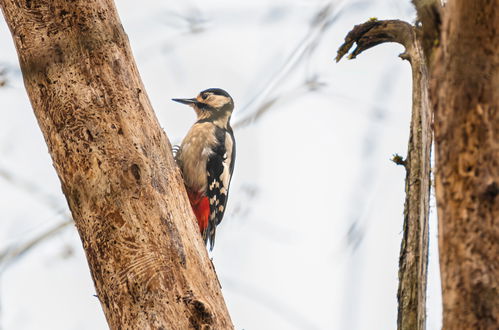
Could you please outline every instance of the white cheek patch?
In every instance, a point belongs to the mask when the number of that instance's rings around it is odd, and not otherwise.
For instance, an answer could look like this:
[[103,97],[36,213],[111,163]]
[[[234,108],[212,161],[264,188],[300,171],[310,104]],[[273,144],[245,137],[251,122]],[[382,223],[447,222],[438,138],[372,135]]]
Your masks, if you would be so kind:
[[204,102],[211,106],[215,108],[220,108],[226,104],[230,102],[230,100],[228,97],[221,95],[213,95],[213,94],[209,96]]

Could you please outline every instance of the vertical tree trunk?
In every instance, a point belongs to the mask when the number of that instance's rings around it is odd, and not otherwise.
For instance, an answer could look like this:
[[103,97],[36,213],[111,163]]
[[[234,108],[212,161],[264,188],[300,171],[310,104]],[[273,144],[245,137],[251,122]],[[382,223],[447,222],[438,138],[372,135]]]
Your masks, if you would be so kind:
[[96,289],[111,329],[178,329],[201,328],[224,329],[232,327],[217,279],[197,229],[179,172],[174,163],[169,142],[159,126],[137,71],[126,36],[120,23],[112,0],[40,1],[0,0],[1,7],[12,34],[18,54],[26,88],[83,243]]
[[443,290],[443,329],[499,329],[499,206],[498,202],[499,182],[499,0],[449,0],[443,14],[440,46],[436,51],[432,67],[431,97],[435,113],[436,187],[439,222],[439,240],[441,271]]
[[414,36],[406,51],[406,55],[411,62],[412,74],[412,112],[407,157],[405,161],[406,173],[405,186],[406,196],[404,208],[404,223],[399,262],[399,283],[397,295],[399,304],[397,322],[397,330],[426,330],[426,297],[428,272],[429,214],[429,209],[431,178],[431,156],[432,134],[431,122],[432,116],[428,91],[429,79],[423,47],[420,41]]

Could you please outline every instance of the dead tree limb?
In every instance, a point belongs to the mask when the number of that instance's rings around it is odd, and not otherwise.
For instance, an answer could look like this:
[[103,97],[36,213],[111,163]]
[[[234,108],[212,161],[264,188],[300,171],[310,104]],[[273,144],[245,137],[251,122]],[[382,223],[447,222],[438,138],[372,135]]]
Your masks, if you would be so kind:
[[413,83],[413,99],[407,159],[398,161],[406,167],[406,195],[404,213],[403,237],[401,247],[399,263],[398,314],[398,329],[411,330],[416,329],[425,330],[426,311],[425,313],[427,274],[428,250],[428,223],[431,173],[430,155],[432,139],[430,102],[428,96],[428,87],[429,81],[423,48],[416,37],[416,32],[414,26],[399,20],[380,21],[373,19],[365,23],[356,26],[348,34],[345,39],[345,43],[339,48],[336,61],[340,60],[356,42],[357,46],[349,57],[354,58],[365,50],[382,43],[389,42],[396,42],[405,46],[405,52],[399,56],[411,62]]
[[181,178],[173,159],[170,145],[155,116],[139,76],[126,35],[120,23],[113,0],[39,1],[0,0],[0,5],[14,40],[27,92],[47,145],[84,247],[98,296],[111,329],[226,329],[232,326],[215,273],[197,229]]

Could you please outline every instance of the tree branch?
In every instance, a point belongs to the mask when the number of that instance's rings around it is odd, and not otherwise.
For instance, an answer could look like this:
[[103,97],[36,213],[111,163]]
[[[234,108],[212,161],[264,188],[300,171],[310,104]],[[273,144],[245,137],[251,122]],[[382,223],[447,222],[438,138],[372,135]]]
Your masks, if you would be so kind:
[[112,0],[32,1],[0,0],[0,5],[16,46],[25,86],[84,247],[97,294],[110,329],[230,329],[232,325],[215,272],[197,228],[180,173],[172,157],[171,146],[154,113],[137,70],[128,41]]
[[352,52],[349,58],[354,58],[365,50],[385,42],[396,42],[405,46],[406,50],[400,57],[411,62],[413,82],[413,97],[412,114],[407,158],[403,162],[406,169],[406,197],[404,211],[404,231],[401,247],[399,263],[398,314],[398,329],[409,330],[417,329],[421,330],[425,329],[425,318],[428,248],[428,222],[431,172],[430,157],[432,139],[431,130],[431,114],[428,93],[428,76],[425,58],[422,47],[417,38],[415,28],[408,23],[398,20],[380,21],[373,19],[363,24],[357,25],[348,34],[345,39],[345,43],[339,48],[336,61],[340,60],[356,42],[357,46]]
[[327,30],[337,18],[343,13],[344,9],[335,13],[334,10],[333,0],[321,6],[314,15],[307,33],[304,38],[299,41],[296,46],[287,58],[282,66],[273,74],[262,90],[258,91],[255,97],[250,100],[243,108],[239,110],[237,120],[231,125],[235,129],[240,128],[254,122],[264,114],[269,111],[278,100],[280,96],[271,95],[271,93],[282,79],[298,68],[298,64],[305,58],[310,55],[309,51],[313,50],[315,46],[323,36]]
[[405,49],[412,49],[415,39],[413,26],[403,21],[397,20],[388,20],[380,21],[374,18],[366,22],[355,26],[347,35],[344,43],[339,49],[337,53],[336,62],[339,62],[342,57],[351,49],[354,43],[357,43],[356,47],[349,56],[349,59],[354,59],[361,53],[366,50],[379,44],[387,42],[396,42],[401,44],[407,48]]

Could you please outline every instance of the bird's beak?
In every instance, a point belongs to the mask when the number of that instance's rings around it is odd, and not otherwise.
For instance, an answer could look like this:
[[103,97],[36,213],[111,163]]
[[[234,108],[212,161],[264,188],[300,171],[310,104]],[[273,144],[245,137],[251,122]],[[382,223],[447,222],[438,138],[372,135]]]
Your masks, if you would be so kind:
[[195,98],[187,99],[177,99],[175,98],[171,100],[173,101],[184,104],[189,105],[194,105],[199,101]]

